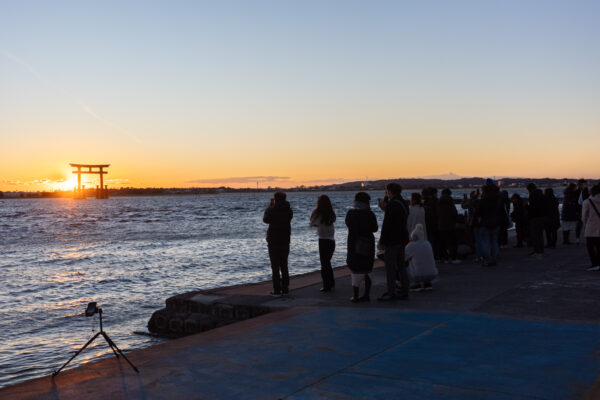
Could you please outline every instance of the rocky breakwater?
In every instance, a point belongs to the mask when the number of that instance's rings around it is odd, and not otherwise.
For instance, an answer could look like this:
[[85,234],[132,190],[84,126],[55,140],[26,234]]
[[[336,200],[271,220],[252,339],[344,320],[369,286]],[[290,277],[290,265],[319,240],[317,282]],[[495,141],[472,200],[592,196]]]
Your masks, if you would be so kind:
[[166,301],[166,307],[153,313],[148,323],[148,328],[151,333],[161,336],[174,337],[183,336],[198,333],[243,320],[269,313],[271,309],[260,304],[265,299],[257,296],[232,295],[225,295],[209,291],[194,291],[170,297]]

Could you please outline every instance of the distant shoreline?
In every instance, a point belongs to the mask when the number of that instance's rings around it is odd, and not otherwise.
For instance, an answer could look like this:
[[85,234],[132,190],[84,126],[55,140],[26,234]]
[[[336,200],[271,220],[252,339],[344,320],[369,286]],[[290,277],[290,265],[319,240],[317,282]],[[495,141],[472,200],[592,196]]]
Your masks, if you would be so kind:
[[[338,184],[311,186],[300,186],[289,188],[276,187],[258,188],[234,188],[228,187],[198,188],[128,188],[108,189],[109,197],[158,196],[183,195],[197,195],[231,193],[271,193],[277,190],[282,190],[288,192],[351,192],[363,190],[384,190],[387,183],[392,182],[397,182],[407,190],[418,190],[428,187],[433,187],[439,189],[447,188],[464,190],[480,188],[485,183],[485,178],[479,177],[450,180],[414,178],[403,178],[368,181],[356,181]],[[496,181],[504,189],[523,189],[531,181],[541,188],[551,187],[556,188],[564,188],[568,182],[577,182],[578,178],[503,178]],[[47,198],[73,198],[73,190],[67,191],[0,191],[0,199]],[[86,197],[91,198],[95,197],[96,188],[85,188]],[[588,187],[600,181],[600,179],[587,179]]]

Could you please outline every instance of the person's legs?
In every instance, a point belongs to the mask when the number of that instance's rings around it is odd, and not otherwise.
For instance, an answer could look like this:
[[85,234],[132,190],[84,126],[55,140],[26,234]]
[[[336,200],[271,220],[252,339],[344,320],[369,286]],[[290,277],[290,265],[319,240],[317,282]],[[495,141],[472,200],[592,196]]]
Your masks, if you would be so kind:
[[448,248],[448,253],[451,261],[457,259],[457,234],[456,230],[453,230],[448,232],[448,238],[447,242]]
[[[490,229],[481,227],[479,231],[480,240],[481,242],[480,247],[481,255],[486,263],[492,262],[491,251],[491,243],[492,237],[491,239]],[[497,236],[496,239],[497,241]]]
[[387,292],[390,296],[394,296],[395,290],[395,283],[397,275],[397,246],[385,246],[384,253],[384,261],[386,272]]
[[438,241],[440,249],[441,254],[440,255],[442,260],[446,261],[449,260],[448,247],[448,232],[446,231],[438,231]]
[[499,244],[498,246],[499,240],[498,241],[499,232],[499,228],[492,228],[494,229],[490,229],[490,252],[489,252],[491,263],[495,263],[497,262],[497,258],[499,251]]
[[273,293],[276,294],[281,294],[281,288],[279,264],[279,255],[277,251],[277,247],[273,246],[269,244],[268,249],[271,266],[272,271],[272,275]]
[[[396,260],[397,272],[397,279],[401,281],[401,286],[398,293],[398,296],[403,297],[409,296],[408,295],[410,283],[404,258],[405,258],[405,249],[404,245],[398,245]],[[396,287],[394,281],[394,290]]]
[[600,266],[600,237],[586,237],[586,245],[592,266]]
[[545,217],[537,217],[532,219],[530,223],[532,240],[533,242],[534,252],[538,254],[543,254],[544,252],[543,248],[544,240],[543,235],[543,231],[545,223]]
[[284,294],[289,292],[289,276],[288,265],[289,247],[289,243],[288,245],[282,246],[280,250],[280,262],[281,278],[282,276],[281,283],[281,289]]
[[319,245],[321,268],[321,273],[323,280],[323,288],[328,289],[334,288],[335,284],[331,260],[333,254],[335,249],[335,241],[327,239],[319,239]]
[[516,233],[517,241],[516,247],[521,247],[523,246],[524,234],[524,230],[523,223],[515,223],[515,229]]

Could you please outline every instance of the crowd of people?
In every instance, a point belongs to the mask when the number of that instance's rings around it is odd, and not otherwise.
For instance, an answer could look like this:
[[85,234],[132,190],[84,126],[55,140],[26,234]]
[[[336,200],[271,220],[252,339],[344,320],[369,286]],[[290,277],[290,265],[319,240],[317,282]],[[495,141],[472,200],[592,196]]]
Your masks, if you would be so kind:
[[[523,198],[517,193],[510,196],[489,178],[482,187],[464,196],[460,206],[464,212],[459,213],[450,188],[443,189],[438,199],[436,188],[427,188],[418,193],[412,193],[408,202],[403,199],[401,185],[391,182],[386,187],[385,196],[376,203],[385,212],[378,242],[373,234],[378,231],[377,219],[371,208],[371,197],[366,191],[356,193],[352,207],[344,217],[348,231],[346,262],[351,272],[352,292],[351,302],[370,301],[372,281],[370,276],[376,256],[384,261],[386,277],[386,292],[378,297],[378,301],[408,300],[409,291],[432,291],[432,283],[438,276],[436,262],[457,264],[474,252],[476,261],[487,267],[497,266],[499,249],[508,245],[508,230],[514,226],[516,235],[516,247],[530,246],[532,257],[541,258],[545,248],[556,248],[559,230],[562,226],[562,245],[571,245],[571,232],[575,233],[575,243],[580,243],[583,234],[592,265],[587,271],[600,271],[600,183],[588,190],[585,180],[569,184],[563,194],[562,211],[552,188],[541,190],[534,183],[527,184],[528,198]],[[276,192],[264,214],[263,221],[268,224],[267,239],[272,271],[273,297],[289,293],[288,260],[293,212],[284,192]],[[329,197],[321,194],[309,220],[310,227],[316,227],[323,285],[320,291],[329,292],[336,288],[331,260],[335,250],[335,214]],[[361,285],[364,289],[360,295]]]

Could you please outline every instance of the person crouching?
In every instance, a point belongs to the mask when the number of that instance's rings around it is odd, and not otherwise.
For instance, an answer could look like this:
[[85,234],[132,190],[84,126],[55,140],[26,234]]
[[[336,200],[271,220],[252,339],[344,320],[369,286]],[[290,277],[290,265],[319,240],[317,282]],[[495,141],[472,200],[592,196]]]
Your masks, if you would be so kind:
[[411,291],[432,290],[432,282],[438,275],[438,271],[436,267],[432,246],[425,238],[425,234],[422,224],[417,224],[412,232],[410,237],[411,241],[405,246],[405,259],[408,263],[407,273],[411,284]]

